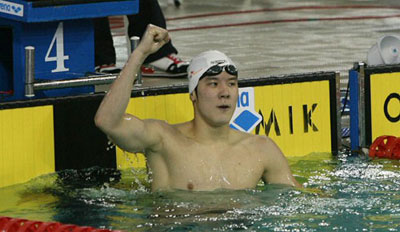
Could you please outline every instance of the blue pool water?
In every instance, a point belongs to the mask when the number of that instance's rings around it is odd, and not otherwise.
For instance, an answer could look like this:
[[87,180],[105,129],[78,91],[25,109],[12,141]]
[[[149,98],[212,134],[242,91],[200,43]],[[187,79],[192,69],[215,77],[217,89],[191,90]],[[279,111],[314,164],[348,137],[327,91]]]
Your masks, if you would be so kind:
[[107,169],[93,168],[79,172],[71,170],[39,177],[27,183],[4,188],[0,188],[0,215],[44,221],[56,221],[81,225],[130,231],[284,231],[398,231],[400,223],[400,162],[391,160],[371,160],[365,157],[347,157],[344,153],[335,158],[328,154],[315,153],[304,157],[288,158],[296,179],[306,188],[297,189],[279,185],[260,185],[254,190],[233,191],[195,192],[180,191],[151,193],[144,170],[126,170],[122,172]]

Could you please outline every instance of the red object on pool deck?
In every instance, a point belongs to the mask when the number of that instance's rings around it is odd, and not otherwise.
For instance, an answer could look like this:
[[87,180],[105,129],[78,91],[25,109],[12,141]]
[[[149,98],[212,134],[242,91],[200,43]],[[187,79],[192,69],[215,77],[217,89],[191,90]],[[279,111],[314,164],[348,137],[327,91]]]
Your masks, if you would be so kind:
[[78,226],[70,224],[63,224],[56,222],[48,222],[32,221],[25,219],[19,219],[7,217],[0,217],[0,231],[3,232],[119,232],[115,231],[106,229],[97,229],[92,227]]
[[381,136],[375,139],[369,150],[369,156],[372,158],[378,157],[379,158],[397,159],[398,161],[400,158],[400,137],[396,138],[395,136],[390,136],[384,135],[386,136]]

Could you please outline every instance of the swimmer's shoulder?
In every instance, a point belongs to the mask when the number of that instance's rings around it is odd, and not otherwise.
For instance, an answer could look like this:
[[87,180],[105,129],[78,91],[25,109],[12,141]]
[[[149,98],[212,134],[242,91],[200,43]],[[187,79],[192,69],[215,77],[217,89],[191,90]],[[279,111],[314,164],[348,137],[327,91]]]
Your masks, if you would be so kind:
[[142,120],[145,122],[147,129],[158,130],[164,130],[168,129],[171,125],[167,123],[167,122],[163,120],[153,119],[144,119],[146,120]]
[[266,136],[262,135],[257,135],[249,133],[239,131],[235,130],[236,138],[236,143],[240,142],[241,144],[246,146],[254,152],[261,153],[266,154],[264,153],[269,153],[268,151],[276,149],[277,146],[274,141],[270,138]]
[[190,121],[188,122],[181,123],[177,124],[171,124],[164,120],[154,119],[146,119],[144,120],[149,127],[156,128],[160,130],[168,131],[173,132],[181,132],[189,130],[189,129],[191,125]]
[[185,137],[189,137],[190,133],[192,132],[192,128],[193,124],[192,125],[191,121],[175,124],[171,124],[166,121],[162,120],[154,119],[146,119],[146,120],[151,126],[152,127],[159,131],[164,135],[162,136],[182,138],[181,137],[181,136]]
[[190,139],[190,140],[194,138],[194,132],[193,123],[192,121],[188,121],[186,122],[177,124],[173,124],[172,127],[175,135],[180,139]]
[[257,135],[250,133],[240,131],[232,129],[232,134],[233,134],[235,139],[243,141],[247,143],[251,143],[253,145],[268,145],[274,142],[269,138],[269,137],[261,135]]

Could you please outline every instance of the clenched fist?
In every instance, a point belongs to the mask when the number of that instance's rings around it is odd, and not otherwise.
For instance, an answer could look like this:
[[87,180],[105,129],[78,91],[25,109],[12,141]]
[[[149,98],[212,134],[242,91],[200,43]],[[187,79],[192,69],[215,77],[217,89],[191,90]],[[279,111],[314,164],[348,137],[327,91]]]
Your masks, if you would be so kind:
[[170,40],[170,38],[167,30],[151,24],[149,24],[140,42],[138,47],[135,49],[139,49],[143,54],[148,55],[152,54],[158,50]]

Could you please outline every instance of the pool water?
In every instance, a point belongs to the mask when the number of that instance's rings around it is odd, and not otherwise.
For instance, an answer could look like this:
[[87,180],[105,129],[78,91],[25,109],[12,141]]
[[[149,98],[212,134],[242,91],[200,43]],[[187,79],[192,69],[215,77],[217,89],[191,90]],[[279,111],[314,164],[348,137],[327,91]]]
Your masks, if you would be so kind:
[[149,188],[150,184],[146,177],[145,170],[126,170],[121,172],[107,169],[93,168],[81,171],[70,170],[39,177],[24,184],[0,188],[0,215],[44,221],[56,221],[81,225],[130,231],[295,231],[400,231],[400,162],[395,160],[371,160],[366,157],[353,157],[343,154],[333,157],[329,154],[314,153],[304,157],[288,158],[296,179],[306,188],[298,189],[280,185],[260,185],[254,190],[231,191],[223,190],[211,192],[195,192],[179,191],[150,193]]

